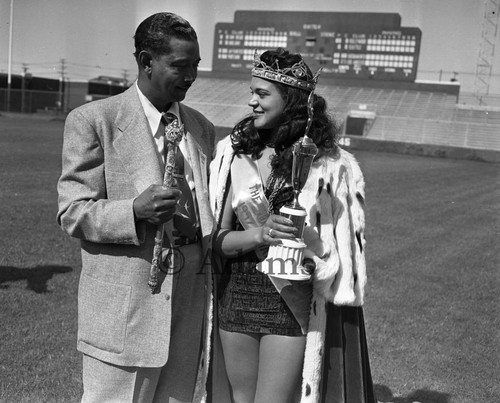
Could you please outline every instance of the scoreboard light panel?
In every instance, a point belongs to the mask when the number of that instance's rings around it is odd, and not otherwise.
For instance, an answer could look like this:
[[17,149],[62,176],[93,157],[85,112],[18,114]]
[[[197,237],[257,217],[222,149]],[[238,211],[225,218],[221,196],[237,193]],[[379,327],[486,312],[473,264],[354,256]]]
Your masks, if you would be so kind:
[[[421,37],[421,32],[418,28],[378,26],[372,17],[370,26],[357,26],[354,22],[348,26],[342,25],[342,31],[335,30],[335,18],[326,18],[322,12],[322,23],[301,23],[300,18],[302,13],[287,13],[295,16],[284,21],[275,21],[272,26],[263,26],[249,21],[234,23],[217,23],[215,31],[213,71],[246,72],[252,68],[253,55],[256,49],[261,53],[266,50],[281,47],[301,54],[313,71],[323,67],[322,77],[371,79],[380,80],[414,81],[416,76]],[[386,24],[387,18],[382,22]],[[311,16],[305,19],[311,20]],[[355,22],[355,18],[350,19]]]

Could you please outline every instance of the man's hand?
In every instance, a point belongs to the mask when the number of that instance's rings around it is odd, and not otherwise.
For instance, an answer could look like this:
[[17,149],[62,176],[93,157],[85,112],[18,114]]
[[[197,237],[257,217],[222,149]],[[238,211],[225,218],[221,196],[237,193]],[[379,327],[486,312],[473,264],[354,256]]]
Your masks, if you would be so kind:
[[156,225],[158,225],[168,221],[172,218],[176,210],[177,202],[181,194],[180,190],[173,188],[167,188],[160,185],[151,185],[134,200],[133,205],[134,213],[136,220],[144,220]]

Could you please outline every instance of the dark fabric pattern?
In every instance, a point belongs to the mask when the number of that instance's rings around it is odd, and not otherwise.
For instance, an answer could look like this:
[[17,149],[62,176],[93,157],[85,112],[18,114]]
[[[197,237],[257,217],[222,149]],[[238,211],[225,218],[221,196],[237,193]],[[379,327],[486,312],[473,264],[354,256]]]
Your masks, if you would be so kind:
[[258,262],[257,256],[252,252],[227,262],[227,271],[223,275],[221,286],[221,296],[218,309],[219,319],[219,326],[222,330],[237,332],[298,336],[302,334],[299,324],[278,292],[267,276],[255,269]]

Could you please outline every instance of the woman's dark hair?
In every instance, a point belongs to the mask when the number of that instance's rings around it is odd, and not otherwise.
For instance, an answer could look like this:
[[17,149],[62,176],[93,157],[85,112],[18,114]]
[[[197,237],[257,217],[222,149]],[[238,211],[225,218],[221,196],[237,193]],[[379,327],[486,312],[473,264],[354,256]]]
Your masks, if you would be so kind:
[[155,56],[170,53],[170,39],[175,38],[190,41],[197,41],[197,35],[195,31],[188,21],[177,15],[172,13],[163,12],[154,14],[142,21],[137,28],[134,37],[135,47],[135,51],[134,55],[137,61],[140,52],[146,50]]
[[[270,164],[276,173],[289,178],[292,165],[292,152],[291,147],[300,137],[304,136],[308,117],[307,106],[309,91],[272,81],[285,101],[285,105],[281,121],[276,129],[257,130],[254,126],[253,117],[249,116],[240,121],[234,128],[231,134],[234,151],[239,154],[249,154],[254,158],[259,158],[262,154],[262,150],[268,145],[274,146],[276,153]],[[314,93],[313,98],[313,118],[308,135],[319,148],[318,156],[336,148],[337,139],[339,134],[339,128],[333,119],[329,116],[325,99]],[[281,48],[274,50],[269,50],[263,53],[260,58],[267,66],[278,67],[282,69],[291,67],[303,58],[298,54],[292,54]],[[307,81],[313,81],[313,75],[307,67]],[[291,72],[286,74],[293,76]]]

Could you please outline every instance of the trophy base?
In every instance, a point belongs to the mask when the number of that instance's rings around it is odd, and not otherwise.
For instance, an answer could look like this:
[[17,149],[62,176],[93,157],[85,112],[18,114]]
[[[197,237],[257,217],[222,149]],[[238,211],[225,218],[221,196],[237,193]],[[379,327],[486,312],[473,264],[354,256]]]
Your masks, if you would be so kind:
[[311,277],[310,275],[305,272],[305,268],[301,266],[298,266],[297,269],[302,272],[302,274],[298,273],[299,274],[289,274],[291,275],[286,274],[282,275],[283,274],[278,274],[270,275],[270,276],[282,279],[296,281],[309,281]]
[[268,254],[265,260],[261,262],[257,265],[257,270],[267,275],[283,279],[302,281],[309,280],[311,276],[307,272],[301,264],[303,257],[303,251],[306,246],[300,239],[292,240],[283,239],[282,244],[270,246]]

